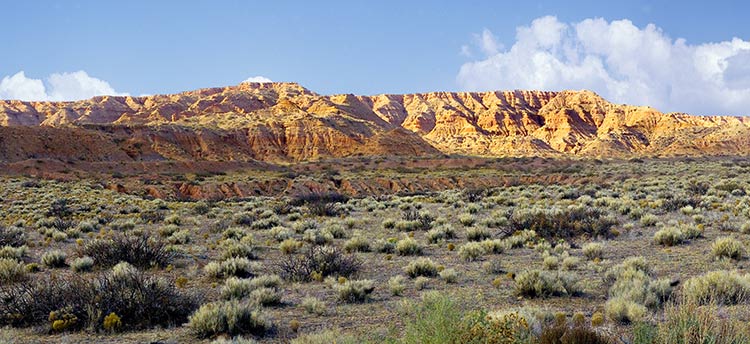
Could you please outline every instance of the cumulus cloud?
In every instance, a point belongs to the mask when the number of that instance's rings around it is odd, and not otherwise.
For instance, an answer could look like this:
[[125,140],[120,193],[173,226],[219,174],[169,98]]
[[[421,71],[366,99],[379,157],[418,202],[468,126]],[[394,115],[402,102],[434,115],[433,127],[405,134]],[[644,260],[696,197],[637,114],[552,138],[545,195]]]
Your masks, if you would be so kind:
[[[515,43],[508,49],[492,50],[493,44],[485,42],[485,38],[495,40],[494,35],[486,30],[481,35],[482,41],[473,43],[485,54],[479,59],[463,64],[457,76],[458,85],[466,90],[523,89],[561,90],[566,89],[591,89],[613,102],[653,106],[663,111],[676,111],[700,114],[721,114],[750,115],[750,42],[737,38],[726,41],[701,44],[689,44],[683,39],[673,39],[652,23],[640,29],[628,20],[607,21],[599,18],[569,24],[561,22],[554,16],[535,19],[529,26],[517,27]],[[494,47],[502,47],[497,41]]]
[[64,101],[85,99],[101,95],[127,95],[127,93],[118,93],[105,81],[90,76],[84,71],[80,71],[69,73],[56,73],[52,74],[45,80],[30,78],[25,75],[24,71],[20,71],[12,76],[5,76],[0,82],[0,99],[14,99],[30,101]]
[[262,76],[253,76],[255,77],[251,77],[243,81],[243,82],[262,83],[268,83],[273,82],[272,80],[266,77]]

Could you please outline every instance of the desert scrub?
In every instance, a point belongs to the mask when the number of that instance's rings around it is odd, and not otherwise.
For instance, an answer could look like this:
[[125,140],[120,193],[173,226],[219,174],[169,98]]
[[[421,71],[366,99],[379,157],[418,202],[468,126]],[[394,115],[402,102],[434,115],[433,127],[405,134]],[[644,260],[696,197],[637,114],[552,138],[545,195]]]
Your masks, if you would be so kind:
[[468,240],[471,241],[481,241],[487,239],[491,237],[491,234],[487,229],[479,227],[471,227],[466,230],[466,235]]
[[317,245],[324,245],[329,244],[333,242],[334,237],[331,233],[326,230],[322,230],[317,228],[313,229],[309,229],[304,232],[303,236],[303,240],[312,244]]
[[546,255],[543,255],[543,259],[542,264],[545,270],[557,270],[560,263],[560,259],[556,256],[552,255],[549,255],[548,252],[545,252]]
[[389,290],[393,296],[401,296],[403,293],[405,289],[405,284],[404,286],[405,279],[404,277],[400,275],[396,275],[388,280],[388,288]]
[[440,278],[444,280],[445,282],[449,284],[456,283],[458,279],[459,275],[459,274],[455,269],[451,268],[449,268],[442,270],[439,274]]
[[419,276],[414,279],[414,283],[415,289],[420,291],[425,289],[429,286],[430,282],[430,278],[428,278],[423,276]]
[[400,255],[404,256],[411,255],[420,255],[422,252],[422,248],[420,244],[415,240],[409,237],[402,239],[397,242],[395,248],[395,252]]
[[299,248],[300,246],[301,248],[301,242],[298,241],[292,238],[290,238],[283,241],[279,244],[279,249],[283,254],[287,254],[287,255],[296,253]]
[[255,303],[262,306],[268,306],[277,305],[281,303],[281,294],[276,288],[260,287],[250,292],[249,299]]
[[642,257],[632,257],[627,259],[622,263],[611,268],[605,275],[605,281],[611,284],[608,291],[609,299],[605,304],[605,312],[610,319],[622,323],[629,323],[642,320],[647,313],[648,309],[656,309],[669,299],[673,291],[674,286],[669,279],[656,279],[652,276],[651,267]]
[[44,266],[52,268],[58,268],[66,266],[67,255],[64,251],[58,250],[51,250],[43,254],[41,258],[41,262]]
[[221,259],[238,258],[256,259],[255,248],[252,244],[248,242],[247,237],[245,237],[239,241],[234,239],[230,239],[224,240],[221,244],[222,250]]
[[562,270],[567,271],[576,270],[580,264],[580,259],[576,257],[571,256],[567,256],[565,257],[564,257],[561,264],[561,268]]
[[301,303],[302,308],[309,314],[314,314],[320,316],[325,314],[327,310],[327,307],[325,302],[318,299],[314,297],[305,297]]
[[745,253],[745,248],[743,244],[739,241],[731,237],[719,237],[713,242],[711,246],[712,254],[717,258],[730,258],[736,260],[741,260]]
[[91,257],[85,256],[84,257],[80,257],[73,260],[71,267],[75,272],[84,272],[92,270],[92,269],[94,265],[94,261]]
[[188,326],[195,336],[202,338],[210,337],[221,334],[226,334],[231,336],[248,334],[261,337],[272,328],[272,324],[263,313],[261,309],[247,302],[243,302],[234,300],[236,301],[224,301],[214,302],[202,305],[198,310],[189,317]]
[[397,239],[393,238],[394,240],[379,239],[374,242],[371,247],[373,251],[381,253],[393,253],[395,250]]
[[482,243],[476,242],[469,242],[460,247],[458,251],[459,256],[463,259],[467,261],[473,261],[478,259],[486,253],[485,247]]
[[346,334],[339,329],[326,329],[315,333],[303,334],[291,340],[290,344],[328,344],[332,343],[339,344],[358,344],[366,342],[352,335]]
[[12,283],[24,280],[27,272],[23,263],[19,262],[14,259],[6,258],[0,258],[0,284],[5,284]]
[[169,252],[164,242],[147,234],[139,236],[130,236],[121,234],[117,234],[111,239],[98,239],[88,242],[78,249],[78,255],[92,257],[98,266],[106,267],[110,267],[124,261],[141,268],[148,268],[156,266],[163,267],[169,264],[173,258],[173,253]]
[[411,278],[415,278],[419,276],[432,277],[436,276],[438,272],[438,268],[432,260],[428,258],[419,258],[412,261],[404,268],[404,272]]
[[543,271],[537,270],[529,270],[518,274],[515,278],[515,293],[520,296],[531,297],[577,296],[582,292],[575,281],[576,277],[568,273]]
[[476,219],[475,218],[472,214],[468,213],[467,214],[463,214],[459,215],[458,219],[460,223],[466,227],[468,227],[472,226],[476,223]]
[[[139,271],[125,262],[117,271],[110,271],[91,276],[64,275],[54,280],[30,280],[14,284],[4,289],[4,300],[0,307],[0,321],[5,324],[24,326],[48,324],[50,312],[66,309],[63,313],[72,315],[79,320],[69,329],[77,329],[87,327],[97,330],[101,328],[105,316],[113,312],[121,318],[124,329],[135,330],[183,323],[197,305],[193,297],[176,290],[172,283],[160,278]],[[15,309],[23,309],[21,316],[8,317]]]
[[368,240],[363,237],[358,235],[353,237],[345,242],[344,246],[344,250],[348,253],[355,252],[370,252],[370,245]]
[[7,227],[0,225],[0,247],[5,246],[16,247],[20,247],[26,245],[26,236],[24,232],[21,228],[13,226]]
[[27,256],[28,254],[28,247],[25,245],[17,247],[6,245],[0,249],[0,258],[7,258],[19,260]]
[[342,284],[338,284],[334,285],[334,288],[338,294],[339,298],[342,302],[353,303],[359,303],[367,301],[369,295],[373,292],[375,288],[373,280],[348,280]]
[[708,304],[713,302],[724,305],[732,305],[746,302],[750,296],[750,275],[746,274],[742,275],[735,271],[713,271],[705,274],[688,279],[683,287],[682,294],[685,300],[692,303],[701,304]]
[[498,239],[485,239],[487,240],[481,241],[481,243],[485,250],[487,254],[501,254],[510,249],[509,241]]
[[290,255],[283,257],[276,265],[276,269],[281,278],[292,281],[301,282],[306,282],[313,279],[313,275],[317,275],[321,278],[332,276],[337,276],[348,277],[357,272],[361,268],[361,263],[357,260],[355,256],[343,254],[338,248],[329,246],[310,246],[308,250],[302,254]]
[[604,249],[604,244],[596,242],[592,242],[583,245],[582,249],[585,257],[590,260],[599,259],[603,259]]
[[427,233],[427,239],[429,243],[437,243],[441,241],[446,240],[454,239],[456,236],[455,230],[451,225],[444,224],[431,229]]
[[657,337],[658,343],[685,343],[687,338],[695,342],[721,344],[750,344],[750,333],[746,325],[734,319],[725,315],[723,310],[715,304],[709,304],[704,306],[690,302],[683,301],[666,307],[664,314],[665,318],[663,322],[659,324]]
[[658,218],[657,216],[653,214],[648,213],[643,215],[640,218],[640,224],[645,227],[649,227],[654,226],[658,222]]
[[664,246],[672,246],[682,244],[685,240],[685,236],[683,232],[679,228],[670,226],[661,229],[657,231],[654,235],[653,239],[655,243]]
[[204,266],[204,271],[209,277],[219,279],[232,276],[239,277],[248,277],[252,276],[253,264],[248,258],[229,258],[220,262],[210,262]]
[[234,277],[228,278],[225,282],[220,292],[221,298],[226,300],[235,299],[242,299],[252,295],[253,292],[260,289],[269,289],[273,291],[277,291],[281,284],[281,280],[279,276],[275,275],[265,275],[251,279],[242,279]]

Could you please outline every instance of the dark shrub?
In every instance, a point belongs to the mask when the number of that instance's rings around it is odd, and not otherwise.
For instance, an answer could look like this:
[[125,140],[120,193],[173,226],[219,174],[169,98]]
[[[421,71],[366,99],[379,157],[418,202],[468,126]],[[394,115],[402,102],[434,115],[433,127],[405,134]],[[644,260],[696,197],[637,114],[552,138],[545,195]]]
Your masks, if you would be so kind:
[[3,301],[0,305],[0,324],[18,326],[49,324],[52,311],[68,319],[75,319],[64,329],[69,330],[87,327],[98,329],[102,327],[105,316],[114,312],[121,320],[124,329],[142,329],[157,326],[174,326],[186,322],[188,315],[198,307],[195,298],[177,291],[174,284],[132,269],[124,272],[108,272],[88,279],[73,275],[42,280],[28,281],[0,288],[0,297]]
[[539,344],[609,344],[614,342],[611,339],[598,333],[593,329],[583,326],[578,326],[570,327],[558,324],[559,325],[548,326],[544,327],[539,337]]
[[509,219],[508,227],[505,232],[511,234],[517,231],[526,230],[534,230],[538,236],[545,239],[549,242],[556,242],[561,239],[566,240],[582,236],[609,238],[613,237],[611,230],[613,226],[617,224],[616,220],[607,216],[598,208],[580,207],[575,207],[552,211],[537,210],[523,213],[517,213],[512,210],[507,218]]
[[324,246],[311,246],[305,253],[297,255],[290,255],[284,258],[279,262],[277,267],[279,275],[286,280],[297,281],[308,281],[312,279],[312,273],[320,274],[320,278],[334,275],[347,277],[350,276],[359,270],[361,263],[352,255],[345,255],[338,249],[334,247]]
[[25,245],[26,241],[25,235],[22,229],[15,227],[8,227],[0,226],[0,247],[9,246],[15,247],[19,247]]
[[339,203],[344,203],[348,201],[348,197],[339,193],[333,192],[329,192],[327,193],[312,193],[295,196],[287,203],[291,206],[300,206],[305,205],[311,215],[318,216],[338,216],[342,211],[334,204]]
[[87,243],[78,249],[79,256],[91,256],[97,265],[104,267],[111,267],[122,261],[127,262],[135,266],[142,268],[148,268],[154,266],[165,266],[172,260],[172,254],[166,250],[166,244],[162,241],[147,234],[140,236],[128,236],[123,234],[119,234],[111,239],[98,239]]

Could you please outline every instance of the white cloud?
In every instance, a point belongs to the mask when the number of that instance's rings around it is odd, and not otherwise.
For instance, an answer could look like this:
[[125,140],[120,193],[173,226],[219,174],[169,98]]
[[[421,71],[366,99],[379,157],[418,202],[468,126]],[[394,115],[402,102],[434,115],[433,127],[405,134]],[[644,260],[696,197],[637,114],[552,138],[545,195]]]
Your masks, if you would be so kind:
[[[640,29],[628,20],[606,21],[602,19],[587,19],[577,23],[562,23],[556,17],[547,16],[535,20],[528,26],[517,28],[515,43],[507,50],[498,49],[493,53],[491,44],[483,41],[475,43],[484,54],[483,58],[463,64],[456,79],[461,88],[468,90],[508,89],[541,89],[545,90],[590,89],[614,102],[653,106],[663,111],[680,111],[698,114],[721,114],[750,115],[750,42],[735,38],[729,41],[691,45],[683,39],[672,39],[652,23]],[[480,37],[494,38],[493,34],[485,30]]]
[[14,99],[30,101],[62,101],[88,99],[95,96],[104,95],[127,95],[127,93],[118,93],[105,81],[90,76],[84,71],[80,71],[69,73],[55,73],[50,75],[45,82],[40,79],[28,78],[23,71],[21,71],[11,76],[5,76],[0,83],[0,99]]
[[475,35],[475,40],[481,51],[486,54],[489,55],[497,54],[502,48],[502,44],[498,42],[496,38],[491,31],[485,28],[481,35]]
[[243,82],[260,83],[268,83],[273,82],[272,80],[266,77],[262,76],[253,76],[255,77],[251,77],[243,81]]

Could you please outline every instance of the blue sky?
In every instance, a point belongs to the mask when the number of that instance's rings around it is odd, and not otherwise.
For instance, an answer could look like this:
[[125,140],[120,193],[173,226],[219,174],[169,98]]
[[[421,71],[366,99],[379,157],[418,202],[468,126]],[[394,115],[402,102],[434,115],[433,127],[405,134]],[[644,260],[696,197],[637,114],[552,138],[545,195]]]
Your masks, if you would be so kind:
[[[544,87],[556,89],[589,88],[615,100],[639,103],[652,102],[671,111],[738,112],[748,105],[741,102],[729,108],[678,104],[697,90],[687,90],[669,101],[651,99],[617,82],[643,83],[645,79],[623,69],[622,62],[633,58],[620,57],[620,64],[615,66],[618,52],[589,49],[601,43],[578,40],[580,23],[599,18],[601,31],[624,26],[647,32],[651,22],[659,38],[676,47],[671,54],[683,54],[674,40],[684,37],[687,47],[731,41],[734,36],[742,40],[722,56],[723,61],[738,56],[721,76],[723,82],[712,91],[750,89],[750,74],[745,65],[745,40],[750,39],[750,27],[745,20],[750,6],[741,1],[684,2],[656,1],[563,1],[558,2],[444,1],[320,1],[69,1],[1,1],[4,17],[0,24],[0,37],[5,47],[0,55],[0,76],[8,79],[23,70],[25,76],[0,87],[0,98],[21,97],[26,86],[47,99],[75,98],[92,92],[127,93],[133,95],[176,92],[197,88],[237,84],[248,77],[263,76],[276,81],[295,81],[319,93],[349,93],[364,94]],[[541,52],[550,54],[561,68],[576,67],[552,80],[516,80],[508,70],[539,70],[540,66],[517,66],[518,62]],[[562,28],[560,43],[511,54],[514,47],[524,45],[518,28],[532,28],[535,20],[551,16],[537,24]],[[671,89],[694,79],[681,80],[678,71],[656,82],[661,93],[651,98],[673,97]],[[105,84],[79,86],[79,93],[62,90],[72,80],[87,80],[94,77]],[[593,56],[604,62],[605,77],[582,63],[597,64],[586,56]],[[572,59],[558,47],[583,46]],[[596,82],[578,80],[569,73],[590,75]],[[647,67],[654,60],[632,67],[651,75]],[[60,74],[82,71],[86,74]]]

